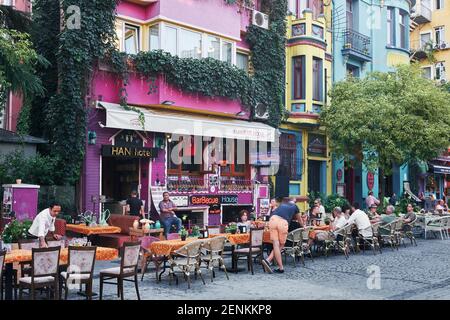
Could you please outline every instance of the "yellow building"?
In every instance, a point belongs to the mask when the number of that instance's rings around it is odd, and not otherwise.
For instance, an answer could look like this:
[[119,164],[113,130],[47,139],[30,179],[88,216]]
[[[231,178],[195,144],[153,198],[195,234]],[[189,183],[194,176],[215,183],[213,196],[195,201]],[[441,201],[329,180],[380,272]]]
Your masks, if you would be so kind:
[[446,82],[450,79],[446,75],[445,70],[450,70],[450,1],[440,0],[417,0],[411,16],[411,33],[410,37],[411,45],[411,59],[420,63],[424,76],[442,83]]
[[332,37],[330,30],[327,26],[326,11],[329,7],[306,9],[297,14],[293,14],[288,17],[288,22],[286,56],[286,94],[285,101],[287,116],[280,126],[280,168],[278,173],[274,178],[275,192],[276,196],[289,196],[298,198],[302,211],[308,208],[307,200],[309,192],[319,192],[329,195],[332,191],[332,162],[324,131],[319,128],[318,117],[321,109],[328,100],[327,93],[332,81],[332,53],[331,49]]

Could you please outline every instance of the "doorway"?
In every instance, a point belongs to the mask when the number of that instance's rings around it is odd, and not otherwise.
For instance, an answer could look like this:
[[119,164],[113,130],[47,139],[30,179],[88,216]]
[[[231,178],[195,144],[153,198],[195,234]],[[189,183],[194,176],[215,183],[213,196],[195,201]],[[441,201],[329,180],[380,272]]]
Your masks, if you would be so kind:
[[105,195],[108,202],[119,202],[128,198],[133,190],[139,192],[139,183],[140,161],[139,159],[119,159],[111,157],[103,157],[102,162],[102,194]]
[[308,191],[309,193],[314,192],[323,192],[321,181],[322,181],[322,171],[321,169],[322,161],[313,160],[309,160],[308,163]]
[[347,162],[345,165],[344,176],[345,188],[346,188],[345,192],[347,200],[351,203],[355,202],[354,201],[354,169],[350,167],[349,168]]

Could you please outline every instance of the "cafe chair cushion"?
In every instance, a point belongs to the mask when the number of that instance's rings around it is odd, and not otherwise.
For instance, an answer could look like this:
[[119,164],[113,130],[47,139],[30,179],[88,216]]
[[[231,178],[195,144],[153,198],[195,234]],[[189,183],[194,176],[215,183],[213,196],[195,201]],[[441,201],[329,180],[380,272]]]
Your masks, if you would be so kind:
[[[39,283],[52,282],[54,281],[54,277],[50,276],[46,276],[44,277],[35,277],[34,280],[35,283]],[[32,277],[23,277],[18,280],[23,283],[31,284]]]

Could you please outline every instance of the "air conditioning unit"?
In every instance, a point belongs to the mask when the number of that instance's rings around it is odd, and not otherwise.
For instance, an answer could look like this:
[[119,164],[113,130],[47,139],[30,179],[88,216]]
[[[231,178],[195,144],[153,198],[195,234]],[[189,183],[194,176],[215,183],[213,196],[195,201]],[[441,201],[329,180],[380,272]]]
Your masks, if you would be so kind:
[[262,103],[257,103],[255,107],[255,113],[254,115],[255,119],[260,119],[267,120],[269,117],[269,109],[267,105]]
[[263,13],[256,10],[253,10],[252,19],[252,24],[262,28],[267,29],[269,28],[269,17],[268,15]]
[[440,82],[441,85],[445,85],[447,83],[447,79],[445,78],[441,78],[439,82]]
[[445,42],[441,42],[439,46],[440,49],[442,50],[447,48],[450,46]]

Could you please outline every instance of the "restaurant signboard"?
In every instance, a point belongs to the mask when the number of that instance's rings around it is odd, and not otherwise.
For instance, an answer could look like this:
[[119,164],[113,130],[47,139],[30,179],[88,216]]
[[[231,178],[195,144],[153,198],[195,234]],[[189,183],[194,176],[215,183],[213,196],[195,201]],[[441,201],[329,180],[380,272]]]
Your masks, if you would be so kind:
[[232,204],[238,204],[238,196],[236,195],[194,195],[190,196],[189,201],[191,205],[209,205]]

